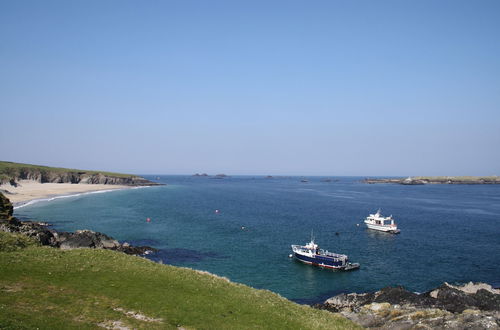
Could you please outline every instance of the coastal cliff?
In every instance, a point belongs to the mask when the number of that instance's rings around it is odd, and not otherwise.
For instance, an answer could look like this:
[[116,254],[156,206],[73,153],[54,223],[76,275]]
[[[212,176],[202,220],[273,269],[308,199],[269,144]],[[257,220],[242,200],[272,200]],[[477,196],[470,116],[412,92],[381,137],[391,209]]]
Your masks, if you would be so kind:
[[61,183],[84,184],[105,184],[116,185],[139,186],[150,186],[159,184],[135,175],[124,174],[109,172],[81,170],[51,167],[17,163],[0,161],[0,184],[8,184],[15,185],[21,180],[28,180],[43,183]]

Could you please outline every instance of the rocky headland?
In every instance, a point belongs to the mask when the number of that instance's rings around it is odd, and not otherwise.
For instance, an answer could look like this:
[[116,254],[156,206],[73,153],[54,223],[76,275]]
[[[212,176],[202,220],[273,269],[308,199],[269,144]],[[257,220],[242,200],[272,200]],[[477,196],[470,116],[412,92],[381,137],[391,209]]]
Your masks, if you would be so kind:
[[136,187],[164,185],[135,175],[98,171],[78,170],[17,163],[0,161],[0,191],[9,197],[16,207],[33,200],[38,200],[52,198],[58,196],[64,196],[108,190],[115,190]]
[[104,184],[115,185],[138,186],[150,186],[159,184],[135,175],[124,174],[108,172],[69,169],[17,163],[0,161],[0,185],[9,183],[14,186],[20,181],[25,180],[41,183],[60,183],[83,184]]
[[487,177],[454,177],[449,176],[445,177],[419,177],[397,178],[365,178],[362,182],[369,184],[386,183],[398,184],[405,185],[413,185],[436,184],[500,184],[500,177],[495,176]]
[[39,244],[56,248],[66,249],[85,248],[97,248],[114,250],[130,254],[137,255],[148,254],[157,250],[148,246],[133,246],[127,243],[121,243],[113,238],[102,233],[96,232],[89,230],[78,230],[75,232],[63,232],[52,229],[49,224],[45,223],[30,221],[21,221],[13,216],[13,204],[0,192],[0,231],[22,234],[36,240]]
[[328,299],[324,303],[314,305],[313,307],[339,313],[366,328],[383,329],[500,329],[500,290],[492,288],[489,284],[471,282],[462,286],[456,286],[445,283],[433,290],[419,294],[407,290],[402,287],[387,287],[377,292],[357,294],[358,293],[340,294]]

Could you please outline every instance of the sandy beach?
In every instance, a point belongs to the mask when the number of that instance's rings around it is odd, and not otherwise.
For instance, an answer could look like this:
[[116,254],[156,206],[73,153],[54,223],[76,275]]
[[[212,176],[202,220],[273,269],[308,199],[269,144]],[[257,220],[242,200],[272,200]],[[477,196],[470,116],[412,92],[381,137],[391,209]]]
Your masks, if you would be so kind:
[[49,198],[53,197],[98,191],[122,189],[132,188],[130,186],[118,185],[94,184],[82,184],[60,183],[41,183],[33,181],[20,181],[18,187],[14,187],[9,184],[0,185],[0,190],[10,201],[16,205],[23,204],[33,200]]

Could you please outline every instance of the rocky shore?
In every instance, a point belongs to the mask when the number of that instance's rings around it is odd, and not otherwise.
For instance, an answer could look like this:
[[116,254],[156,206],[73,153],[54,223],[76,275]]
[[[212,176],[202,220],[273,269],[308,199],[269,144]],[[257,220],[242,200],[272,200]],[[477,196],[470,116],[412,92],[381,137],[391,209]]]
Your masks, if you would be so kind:
[[121,243],[111,237],[101,233],[88,230],[79,230],[75,232],[62,232],[51,229],[50,224],[30,221],[21,221],[13,216],[13,207],[8,198],[7,198],[0,192],[0,231],[23,234],[36,240],[42,245],[63,249],[86,248],[97,248],[114,250],[134,255],[148,254],[157,250],[148,246],[133,246],[127,243]]
[[342,294],[330,298],[323,303],[314,305],[313,307],[339,313],[366,328],[381,329],[500,329],[500,290],[492,288],[489,284],[471,282],[462,286],[456,286],[445,283],[435,289],[421,294],[413,293],[401,287],[387,287],[377,292],[357,294],[356,293]]

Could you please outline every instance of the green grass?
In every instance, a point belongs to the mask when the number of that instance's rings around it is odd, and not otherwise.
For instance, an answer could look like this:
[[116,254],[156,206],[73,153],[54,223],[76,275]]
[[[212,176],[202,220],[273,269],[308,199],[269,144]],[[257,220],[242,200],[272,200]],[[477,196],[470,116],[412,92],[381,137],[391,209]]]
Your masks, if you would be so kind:
[[21,234],[17,234],[7,233],[0,230],[0,252],[10,252],[20,250],[32,246],[39,246],[39,243],[35,240],[25,235]]
[[94,174],[102,174],[107,176],[118,177],[138,177],[135,175],[118,173],[101,171],[85,170],[62,168],[52,167],[37,165],[18,163],[4,161],[0,161],[0,179],[5,178],[11,179],[17,175],[23,170],[36,171],[43,173],[43,172],[66,173],[73,173],[93,175]]
[[[357,325],[339,315],[296,304],[266,290],[256,290],[244,285],[230,282],[226,279],[189,269],[157,264],[145,259],[107,250],[78,249],[74,250],[61,250],[45,247],[30,247],[12,252],[0,252],[0,328],[81,329],[94,329],[100,325],[119,325],[140,329],[174,329],[180,326],[189,329],[359,329]],[[151,319],[141,320],[133,317],[135,312]]]

